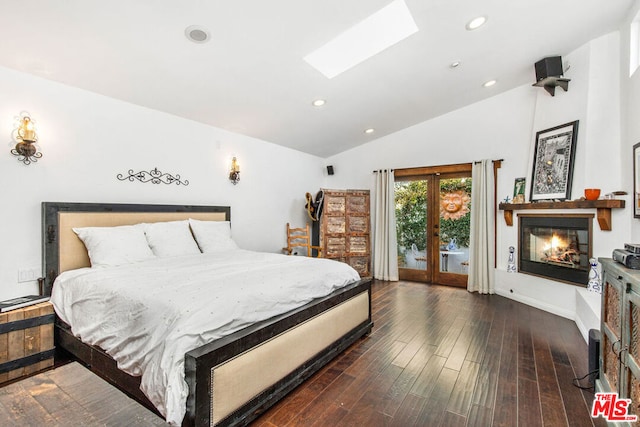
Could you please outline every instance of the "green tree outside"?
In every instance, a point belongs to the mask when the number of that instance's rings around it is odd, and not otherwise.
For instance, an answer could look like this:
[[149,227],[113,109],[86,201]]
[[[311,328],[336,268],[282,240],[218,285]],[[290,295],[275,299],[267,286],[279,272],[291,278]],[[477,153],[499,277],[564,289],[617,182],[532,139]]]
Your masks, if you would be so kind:
[[426,249],[426,220],[427,198],[427,181],[423,180],[417,181],[406,181],[396,182],[395,187],[396,226],[398,246],[406,249],[410,249],[412,244],[416,244],[418,250],[423,251]]
[[[426,243],[427,180],[418,180],[416,181],[401,181],[395,183],[395,200],[397,241],[402,256],[414,243],[419,251],[426,251]],[[440,218],[440,243],[445,245],[455,238],[458,246],[463,247],[468,247],[470,230],[470,211],[460,218],[454,219]],[[440,192],[445,193],[463,190],[470,196],[471,192],[471,178],[440,179]],[[439,205],[437,208],[439,213]]]
[[[470,221],[471,205],[469,202],[469,211],[463,216],[457,219],[440,218],[440,242],[445,245],[455,238],[458,246],[465,247],[469,247],[470,227]],[[447,193],[462,190],[467,193],[470,198],[472,184],[470,178],[457,178],[453,179],[446,179],[440,180],[440,193]]]

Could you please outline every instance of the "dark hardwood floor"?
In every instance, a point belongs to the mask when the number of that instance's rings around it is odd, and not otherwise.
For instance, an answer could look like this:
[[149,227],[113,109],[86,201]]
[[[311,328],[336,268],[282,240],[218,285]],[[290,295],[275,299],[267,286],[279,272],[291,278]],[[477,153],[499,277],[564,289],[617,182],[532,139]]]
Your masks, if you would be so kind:
[[[587,347],[574,322],[501,297],[472,294],[463,289],[407,282],[376,282],[373,288],[373,316],[375,325],[371,334],[355,344],[253,423],[259,427],[303,426],[504,426],[508,427],[561,426],[606,426],[602,419],[593,420],[590,415],[593,392],[579,389],[572,384],[573,379],[585,375],[588,370]],[[127,426],[165,425],[160,419],[75,363],[0,388],[0,420],[11,420],[7,425],[36,426],[44,425]]]

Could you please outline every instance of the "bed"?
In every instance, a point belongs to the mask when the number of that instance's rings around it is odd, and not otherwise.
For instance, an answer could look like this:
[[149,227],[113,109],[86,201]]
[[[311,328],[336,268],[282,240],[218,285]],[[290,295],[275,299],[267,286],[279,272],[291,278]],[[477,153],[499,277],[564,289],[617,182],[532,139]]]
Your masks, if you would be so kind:
[[[370,332],[373,325],[371,317],[371,279],[364,278],[353,282],[326,295],[267,319],[259,321],[230,334],[203,344],[184,352],[184,379],[188,387],[182,426],[197,426],[246,425],[356,341]],[[201,221],[230,221],[230,207],[207,206],[60,203],[44,202],[42,206],[42,228],[45,277],[43,292],[50,296],[55,279],[62,273],[75,271],[91,266],[85,246],[72,229],[79,227],[110,227],[142,223],[156,223],[193,219]],[[57,318],[55,331],[56,347],[67,352],[94,372],[155,412],[160,413],[140,389],[140,377],[128,374],[118,369],[115,360],[99,347],[86,344],[74,336],[68,324]]]

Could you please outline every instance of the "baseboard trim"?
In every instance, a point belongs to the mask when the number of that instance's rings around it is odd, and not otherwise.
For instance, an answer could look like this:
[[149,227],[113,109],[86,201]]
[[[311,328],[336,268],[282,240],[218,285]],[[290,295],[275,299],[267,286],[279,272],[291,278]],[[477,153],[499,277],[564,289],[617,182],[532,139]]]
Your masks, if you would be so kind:
[[544,303],[538,300],[521,295],[517,295],[500,289],[496,289],[496,294],[516,301],[535,308],[575,321],[575,313],[569,310],[556,306]]

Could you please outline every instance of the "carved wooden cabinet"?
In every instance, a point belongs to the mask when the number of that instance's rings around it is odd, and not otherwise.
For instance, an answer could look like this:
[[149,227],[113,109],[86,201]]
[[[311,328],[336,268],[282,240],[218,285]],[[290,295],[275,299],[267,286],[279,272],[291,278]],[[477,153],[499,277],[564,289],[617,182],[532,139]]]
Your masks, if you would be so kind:
[[319,244],[322,248],[323,257],[338,260],[349,264],[363,277],[370,276],[371,257],[370,252],[370,195],[368,190],[331,190],[323,189],[324,195],[322,214],[319,223]]
[[[640,416],[640,270],[631,270],[608,258],[600,258],[603,275],[602,309],[601,318],[600,369],[599,379],[596,385],[598,392],[617,392],[620,398],[632,399],[628,409],[629,414]],[[616,425],[628,425],[623,423]]]

